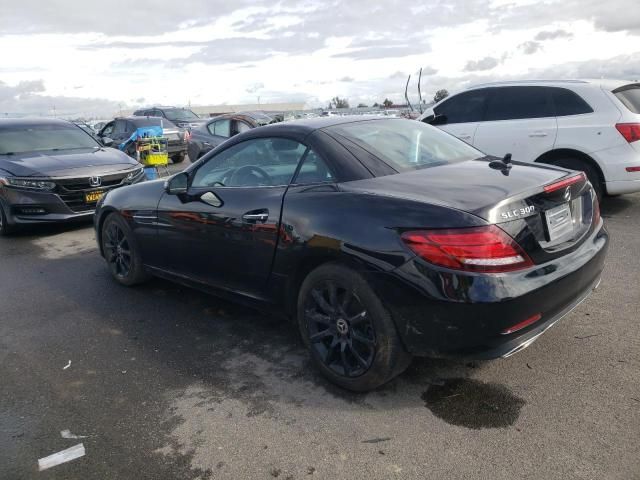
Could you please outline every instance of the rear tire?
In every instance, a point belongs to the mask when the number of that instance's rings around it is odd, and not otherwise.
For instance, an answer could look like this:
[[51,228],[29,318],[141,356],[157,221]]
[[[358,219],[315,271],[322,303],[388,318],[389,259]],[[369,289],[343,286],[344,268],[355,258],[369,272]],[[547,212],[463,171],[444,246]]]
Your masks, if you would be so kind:
[[597,195],[599,201],[601,202],[604,191],[604,187],[601,181],[600,176],[596,168],[587,162],[576,158],[564,158],[549,162],[550,164],[570,169],[584,172],[592,185]]
[[139,247],[132,231],[124,219],[118,213],[110,213],[104,222],[101,233],[101,243],[106,263],[114,279],[119,283],[126,286],[132,286],[146,281],[150,276],[145,270],[143,265]]
[[402,345],[391,317],[379,298],[363,276],[348,267],[335,263],[327,263],[313,270],[304,280],[298,294],[297,317],[301,336],[311,355],[312,361],[322,374],[332,382],[346,389],[361,392],[372,390],[384,384],[404,371],[410,363],[411,358]]

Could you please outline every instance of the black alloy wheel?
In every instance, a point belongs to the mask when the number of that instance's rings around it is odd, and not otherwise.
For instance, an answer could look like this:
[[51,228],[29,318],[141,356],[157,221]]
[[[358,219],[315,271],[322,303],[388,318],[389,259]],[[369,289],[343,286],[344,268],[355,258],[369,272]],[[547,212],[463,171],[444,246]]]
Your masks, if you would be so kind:
[[121,284],[129,286],[142,282],[149,277],[143,266],[142,261],[135,239],[134,235],[125,220],[116,213],[111,213],[106,219],[103,225],[101,233],[102,251],[112,276]]
[[131,248],[122,228],[115,222],[111,222],[105,230],[106,241],[104,243],[104,250],[105,258],[111,270],[117,277],[125,278],[130,274],[132,262],[131,253]]
[[307,275],[299,289],[297,307],[297,321],[303,341],[309,350],[313,362],[320,372],[332,382],[352,391],[369,391],[384,384],[406,369],[411,360],[411,355],[404,349],[389,311],[363,275],[346,265],[332,262],[321,265]]
[[362,303],[358,298],[352,288],[341,285],[334,281],[328,280],[310,291],[305,304],[305,314],[309,330],[309,341],[326,366],[337,374],[348,377],[354,377],[364,374],[371,366],[375,357],[376,349],[376,341],[374,328],[371,319]]

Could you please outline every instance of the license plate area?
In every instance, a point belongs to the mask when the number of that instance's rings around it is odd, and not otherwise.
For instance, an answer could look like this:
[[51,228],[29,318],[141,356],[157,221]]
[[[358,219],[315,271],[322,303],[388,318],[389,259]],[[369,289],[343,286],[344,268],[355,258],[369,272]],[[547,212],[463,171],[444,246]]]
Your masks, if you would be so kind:
[[574,223],[570,203],[565,203],[545,211],[545,216],[549,238],[549,242],[556,242],[562,239],[572,237],[574,233]]
[[84,196],[85,202],[86,203],[88,204],[97,203],[100,199],[104,193],[104,191],[93,191],[89,192],[86,192]]

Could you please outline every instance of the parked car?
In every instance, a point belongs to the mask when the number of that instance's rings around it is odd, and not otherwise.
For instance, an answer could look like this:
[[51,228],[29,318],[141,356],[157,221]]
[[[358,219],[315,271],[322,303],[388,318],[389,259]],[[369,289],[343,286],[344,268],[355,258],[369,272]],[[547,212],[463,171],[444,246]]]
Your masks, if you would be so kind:
[[187,135],[184,131],[179,129],[169,121],[160,117],[143,117],[134,116],[130,117],[121,117],[107,123],[98,134],[101,139],[108,138],[113,140],[114,146],[124,148],[124,151],[134,159],[136,156],[135,147],[132,143],[126,146],[126,142],[138,128],[153,125],[161,125],[163,128],[163,136],[168,139],[168,150],[169,156],[174,163],[180,163],[184,161],[187,149]]
[[100,249],[115,280],[127,286],[144,281],[149,273],[264,308],[283,312],[295,319],[316,366],[332,381],[351,390],[368,390],[381,385],[404,370],[413,355],[489,358],[508,356],[524,348],[577,305],[598,285],[609,241],[599,214],[597,197],[584,174],[557,167],[496,160],[433,127],[413,120],[358,117],[324,118],[266,126],[237,135],[166,182],[155,181],[108,193],[94,217]]
[[105,148],[92,137],[73,123],[61,120],[40,119],[0,119],[0,235],[7,235],[21,225],[86,219],[92,217],[97,200],[106,192],[119,187],[140,182],[144,177],[143,167],[123,153],[109,148]]
[[148,108],[136,110],[133,115],[136,116],[142,116],[161,117],[166,119],[179,128],[187,130],[198,127],[208,119],[199,118],[199,116],[189,109],[169,106],[156,106]]
[[274,118],[261,112],[240,112],[242,113],[227,114],[214,117],[207,122],[191,130],[187,149],[189,157],[192,162],[197,160],[229,138],[250,129],[269,124],[274,123]]
[[489,154],[501,156],[511,152],[513,160],[551,164],[585,172],[598,194],[615,195],[640,191],[640,100],[640,83],[607,80],[585,81],[571,80],[567,81],[541,81],[503,82],[480,85],[444,99],[423,114],[421,119],[437,126]]
[[90,125],[83,121],[73,121],[74,124],[90,135],[95,139],[100,142],[100,139],[97,134],[97,133]]

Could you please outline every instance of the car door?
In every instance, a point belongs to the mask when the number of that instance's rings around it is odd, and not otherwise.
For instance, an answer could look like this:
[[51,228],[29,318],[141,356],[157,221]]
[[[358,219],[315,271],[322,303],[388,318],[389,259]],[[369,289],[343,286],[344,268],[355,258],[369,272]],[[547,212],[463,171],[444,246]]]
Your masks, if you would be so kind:
[[477,148],[485,153],[501,157],[510,152],[515,160],[529,162],[533,162],[541,155],[552,149],[557,135],[557,124],[550,89],[546,87],[530,86],[514,86],[493,88],[489,97],[483,121],[478,126],[473,144]]
[[127,133],[127,121],[123,119],[117,119],[114,121],[114,125],[111,138],[114,140],[114,146],[118,147],[124,143],[130,137],[131,133]]
[[232,127],[231,119],[220,119],[212,122],[207,125],[207,129],[211,137],[207,145],[203,146],[209,150],[218,146],[232,136],[231,133],[231,125]]
[[167,252],[161,268],[207,285],[260,297],[264,291],[270,273],[279,231],[283,198],[299,162],[306,150],[305,145],[289,139],[271,137],[246,140],[218,153],[190,172],[189,186],[187,195],[163,195],[158,206],[158,239]]
[[477,127],[482,117],[486,102],[487,96],[487,89],[478,89],[460,93],[447,99],[433,109],[436,116],[436,120],[433,124],[464,141],[470,144],[473,143]]

